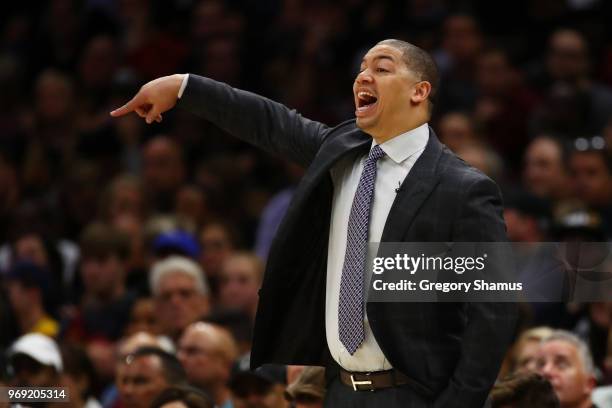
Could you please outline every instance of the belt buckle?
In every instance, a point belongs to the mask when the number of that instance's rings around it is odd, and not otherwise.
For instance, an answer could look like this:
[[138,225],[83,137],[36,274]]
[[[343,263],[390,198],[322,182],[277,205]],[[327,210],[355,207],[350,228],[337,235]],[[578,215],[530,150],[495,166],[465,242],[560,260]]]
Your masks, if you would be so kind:
[[[354,379],[354,375],[350,373],[350,377],[352,385],[354,391],[371,391],[371,392],[375,391],[374,387],[372,387],[373,383],[371,380],[357,381]],[[368,385],[371,387],[368,389],[359,389],[356,387],[360,385]],[[370,373],[365,373],[366,376],[370,375]]]

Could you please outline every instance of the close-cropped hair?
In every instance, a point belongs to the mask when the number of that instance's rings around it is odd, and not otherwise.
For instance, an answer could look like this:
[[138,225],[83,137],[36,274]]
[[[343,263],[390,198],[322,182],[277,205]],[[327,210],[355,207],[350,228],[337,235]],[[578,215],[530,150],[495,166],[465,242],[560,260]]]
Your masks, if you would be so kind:
[[402,40],[394,39],[386,39],[377,44],[388,45],[402,52],[403,61],[409,70],[415,74],[421,81],[428,81],[431,85],[431,90],[428,99],[431,107],[433,106],[439,85],[439,73],[435,62],[428,52],[412,44]]
[[176,356],[163,350],[160,348],[152,346],[144,346],[139,348],[133,353],[128,355],[125,359],[125,364],[131,364],[131,362],[138,358],[150,356],[155,356],[159,358],[161,363],[163,376],[170,385],[185,385],[187,380],[186,374],[180,362]]

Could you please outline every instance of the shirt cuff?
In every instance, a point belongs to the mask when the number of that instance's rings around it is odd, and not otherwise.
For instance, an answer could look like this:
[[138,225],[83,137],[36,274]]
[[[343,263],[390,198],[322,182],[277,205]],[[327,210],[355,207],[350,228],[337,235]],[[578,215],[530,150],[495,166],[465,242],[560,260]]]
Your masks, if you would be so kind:
[[178,92],[178,98],[180,99],[182,96],[187,85],[189,77],[189,74],[185,74]]

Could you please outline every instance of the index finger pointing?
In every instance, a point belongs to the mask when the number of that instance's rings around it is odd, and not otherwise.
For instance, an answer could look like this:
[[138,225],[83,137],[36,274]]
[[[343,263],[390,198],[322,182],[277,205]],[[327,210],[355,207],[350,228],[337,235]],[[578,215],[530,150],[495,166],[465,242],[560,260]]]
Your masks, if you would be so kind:
[[137,96],[136,96],[124,105],[121,107],[110,112],[110,116],[117,117],[122,116],[133,111],[138,107],[139,101],[137,100]]

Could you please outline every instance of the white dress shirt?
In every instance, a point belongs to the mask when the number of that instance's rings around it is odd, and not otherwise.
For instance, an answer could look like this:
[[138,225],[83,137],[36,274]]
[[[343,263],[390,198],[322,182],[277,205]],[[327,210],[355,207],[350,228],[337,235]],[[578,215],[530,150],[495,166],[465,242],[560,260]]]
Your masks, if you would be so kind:
[[[348,157],[340,161],[331,169],[331,173],[334,189],[328,250],[326,296],[326,334],[328,346],[332,356],[340,366],[349,371],[360,372],[387,370],[391,368],[373,335],[367,318],[364,314],[365,340],[351,357],[339,339],[338,309],[341,278],[347,242],[348,221],[354,197],[367,155],[360,157]],[[396,190],[402,183],[425,148],[429,138],[428,123],[393,138],[379,145],[387,155],[377,161],[377,173],[369,223],[369,242],[380,242],[387,217],[396,196]],[[372,147],[377,144],[373,140]]]
[[178,92],[178,99],[180,99],[181,98],[188,83],[189,78],[189,74],[184,74],[184,76],[182,80],[181,85]]

